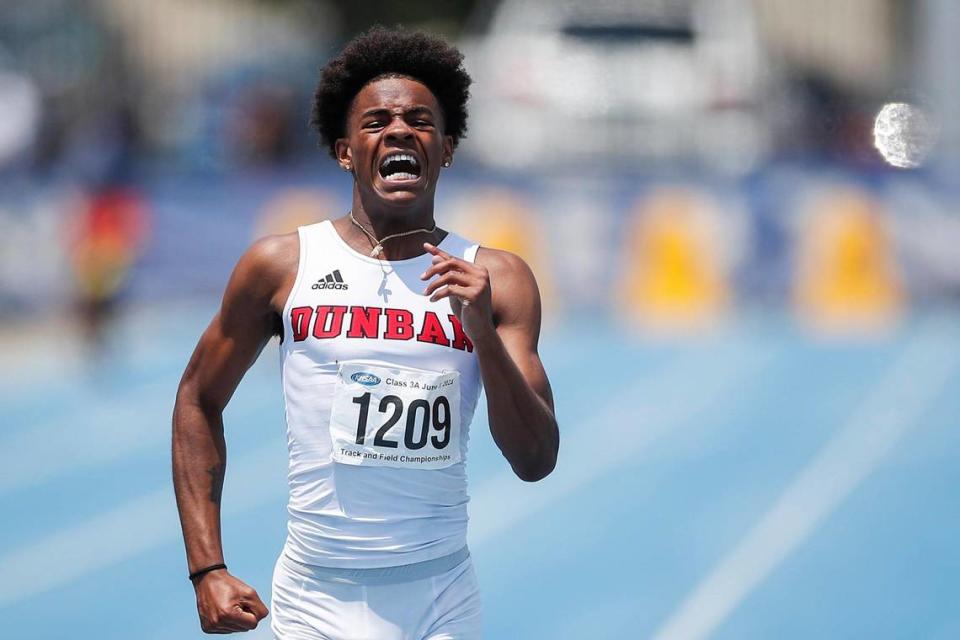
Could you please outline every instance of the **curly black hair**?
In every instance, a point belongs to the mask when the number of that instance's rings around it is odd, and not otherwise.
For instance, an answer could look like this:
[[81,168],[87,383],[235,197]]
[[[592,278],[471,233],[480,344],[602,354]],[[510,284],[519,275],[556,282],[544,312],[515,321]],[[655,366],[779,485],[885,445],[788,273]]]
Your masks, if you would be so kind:
[[335,141],[345,136],[347,114],[354,98],[367,83],[377,78],[396,76],[409,77],[421,82],[431,90],[443,110],[444,134],[452,136],[454,146],[465,136],[467,128],[467,111],[466,107],[471,79],[462,65],[463,56],[461,52],[438,37],[421,32],[413,32],[376,26],[347,43],[343,50],[324,67],[315,95],[310,124],[319,131],[321,146],[327,146],[331,156],[335,158]]

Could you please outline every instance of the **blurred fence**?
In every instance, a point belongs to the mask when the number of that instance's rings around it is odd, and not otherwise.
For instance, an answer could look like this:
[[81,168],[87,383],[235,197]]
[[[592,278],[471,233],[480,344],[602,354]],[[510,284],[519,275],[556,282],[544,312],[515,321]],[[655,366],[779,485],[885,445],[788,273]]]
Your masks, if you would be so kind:
[[[440,188],[437,217],[442,225],[527,257],[557,318],[600,311],[648,326],[698,327],[755,307],[790,310],[820,326],[890,326],[914,306],[953,304],[960,295],[958,188],[949,163],[957,120],[931,109],[929,133],[902,120],[888,137],[911,171],[890,170],[870,130],[881,105],[924,95],[941,108],[960,96],[951,75],[953,40],[945,36],[960,14],[951,0],[792,3],[776,1],[601,2],[585,11],[581,3],[504,0],[497,2],[425,3],[407,11],[383,8],[382,21],[432,15],[456,33],[474,80],[470,133]],[[358,25],[358,8],[346,2],[184,2],[35,0],[0,7],[0,319],[112,300],[162,301],[221,292],[232,264],[254,237],[345,212],[351,185],[324,163],[306,123],[317,70]]]
[[[954,304],[960,295],[960,218],[955,212],[957,186],[941,184],[931,175],[897,172],[855,172],[836,168],[781,165],[734,182],[693,174],[661,176],[611,173],[515,177],[461,166],[445,174],[438,194],[437,216],[441,225],[524,256],[536,271],[548,306],[558,313],[600,312],[630,316],[643,325],[663,322],[679,326],[708,323],[745,308],[791,309],[814,321],[852,320],[855,326],[893,320],[911,305]],[[177,175],[129,188],[142,218],[128,252],[130,268],[120,291],[129,301],[153,302],[219,294],[236,259],[254,238],[345,213],[349,205],[350,184],[343,174],[313,167],[276,173],[189,177]],[[0,246],[3,260],[0,300],[5,317],[22,311],[63,308],[77,291],[76,216],[98,205],[94,195],[60,185],[46,185],[0,197]]]

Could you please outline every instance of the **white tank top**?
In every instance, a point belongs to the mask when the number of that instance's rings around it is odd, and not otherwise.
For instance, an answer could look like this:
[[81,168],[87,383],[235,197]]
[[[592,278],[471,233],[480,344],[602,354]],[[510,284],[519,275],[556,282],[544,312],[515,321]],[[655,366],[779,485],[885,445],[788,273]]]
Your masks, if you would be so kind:
[[[284,553],[296,562],[327,567],[367,568],[396,566],[434,559],[458,551],[466,544],[467,502],[465,464],[470,424],[482,385],[476,356],[447,298],[433,303],[422,292],[427,283],[419,277],[432,264],[430,253],[406,260],[384,261],[359,253],[345,243],[328,220],[299,228],[300,253],[297,277],[284,309],[284,336],[279,348],[289,454],[288,535]],[[439,245],[444,251],[472,262],[479,246],[450,232]]]

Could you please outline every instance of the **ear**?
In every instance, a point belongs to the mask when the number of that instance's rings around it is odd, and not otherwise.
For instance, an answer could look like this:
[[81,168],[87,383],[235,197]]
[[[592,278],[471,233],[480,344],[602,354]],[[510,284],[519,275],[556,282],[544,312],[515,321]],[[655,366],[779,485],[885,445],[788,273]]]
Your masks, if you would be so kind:
[[443,147],[443,161],[452,163],[453,159],[454,145],[452,136],[448,135],[444,135],[443,138],[442,149]]
[[351,171],[353,168],[352,151],[346,138],[340,138],[335,141],[334,146],[337,161],[341,168],[346,171]]

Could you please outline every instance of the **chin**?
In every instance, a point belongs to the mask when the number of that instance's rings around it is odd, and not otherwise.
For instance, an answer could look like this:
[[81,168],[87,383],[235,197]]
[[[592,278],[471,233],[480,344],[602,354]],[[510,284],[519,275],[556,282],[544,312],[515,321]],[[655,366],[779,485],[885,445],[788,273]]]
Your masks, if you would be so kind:
[[415,184],[409,185],[390,185],[381,180],[377,180],[379,184],[375,184],[373,191],[379,200],[388,206],[397,207],[410,207],[429,199],[432,195],[432,192],[424,188],[426,186],[419,181]]
[[423,198],[415,197],[411,195],[404,194],[401,196],[394,196],[382,199],[385,206],[392,209],[402,209],[406,210],[415,208],[418,203],[422,202]]

